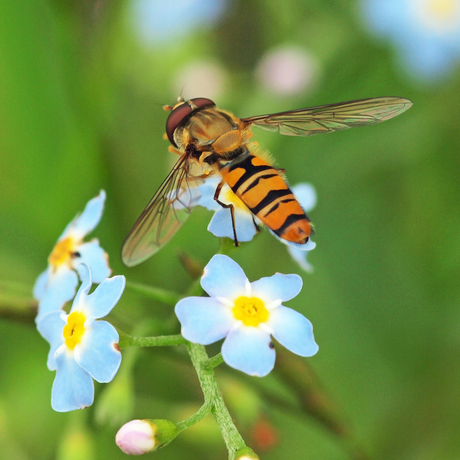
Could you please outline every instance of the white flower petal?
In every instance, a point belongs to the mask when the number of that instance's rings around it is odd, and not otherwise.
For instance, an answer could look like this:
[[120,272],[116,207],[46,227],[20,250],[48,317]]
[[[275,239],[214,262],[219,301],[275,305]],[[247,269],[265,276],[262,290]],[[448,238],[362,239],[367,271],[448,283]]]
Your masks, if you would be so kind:
[[118,348],[114,347],[120,339],[116,330],[112,325],[105,321],[94,321],[91,326],[85,328],[83,340],[75,347],[75,361],[97,381],[105,383],[111,381],[114,377],[119,368],[121,361],[121,354]]
[[41,300],[44,295],[45,295],[46,291],[46,286],[51,275],[51,267],[48,267],[45,271],[40,274],[35,283],[33,290],[33,295],[36,300]]
[[88,202],[82,214],[74,219],[74,225],[72,229],[72,235],[77,241],[82,239],[96,227],[102,216],[106,195],[104,190],[101,190],[99,195]]
[[124,290],[127,281],[123,275],[118,275],[104,280],[103,280],[101,284],[89,295],[85,297],[85,311],[89,317],[98,319],[104,317],[112,310],[119,300]]
[[277,273],[270,277],[265,277],[251,283],[252,291],[252,296],[257,297],[264,301],[267,304],[279,299],[283,301],[287,301],[298,295],[301,290],[303,283],[302,279],[299,275],[293,274],[286,275],[284,274]]
[[315,189],[311,184],[305,183],[299,183],[292,187],[292,191],[294,195],[298,201],[305,212],[309,212],[311,210],[316,206],[317,202],[317,197]]
[[82,273],[80,273],[79,265],[82,263],[86,263],[90,268],[93,282],[97,284],[101,283],[102,281],[110,276],[111,270],[108,264],[108,254],[101,248],[97,239],[95,239],[89,242],[80,245],[75,249],[81,256],[74,259],[74,266],[82,278]]
[[74,296],[78,280],[76,273],[66,266],[62,266],[49,277],[46,289],[40,301],[39,300],[38,314],[35,320],[37,323],[43,319],[45,315],[53,311],[60,310],[66,302],[71,300]]
[[64,342],[63,329],[66,323],[61,316],[62,311],[56,311],[46,314],[43,319],[37,323],[37,329],[42,336],[50,343],[50,350],[48,356],[47,365],[50,370],[56,370],[55,353],[57,350]]
[[269,373],[273,368],[275,363],[275,351],[271,345],[270,335],[261,329],[256,327],[248,327],[242,326],[231,331],[225,340],[222,347],[222,355],[225,362],[232,367],[250,375],[263,377]]
[[272,334],[275,339],[292,352],[305,357],[313,356],[318,350],[318,346],[314,340],[313,331],[313,327],[310,321],[301,314],[294,310],[282,305],[271,311],[267,325],[272,328],[273,332]]
[[[224,208],[219,205],[220,209],[217,210],[213,216],[207,228],[214,236],[221,237],[226,237],[234,239],[233,226],[230,209]],[[252,215],[249,211],[245,211],[235,207],[235,227],[238,241],[243,242],[251,241],[257,232],[256,228],[253,222]]]
[[206,345],[213,343],[225,337],[229,332],[235,321],[230,308],[224,305],[215,298],[197,297],[190,297],[182,299],[178,302],[175,308],[175,312],[182,326],[182,335],[189,341]]
[[241,267],[228,256],[217,254],[209,262],[204,269],[204,274],[201,280],[201,285],[206,292],[212,297],[224,297],[228,299],[233,300],[245,294],[245,287],[247,278]]
[[56,411],[61,412],[65,412],[78,409],[83,409],[91,405],[94,399],[94,388],[93,381],[90,375],[77,364],[73,358],[73,353],[67,351],[67,347],[63,346],[58,351],[55,356],[57,367],[56,377],[53,384],[52,393],[52,408]]
[[307,259],[308,251],[297,248],[296,247],[288,246],[287,248],[289,253],[291,256],[303,270],[311,274],[314,270],[313,266],[307,261]]
[[71,311],[72,312],[79,309],[84,309],[86,304],[85,301],[90,289],[92,285],[92,280],[91,271],[89,267],[86,263],[81,263],[78,268],[79,268],[79,272],[82,283],[74,299]]

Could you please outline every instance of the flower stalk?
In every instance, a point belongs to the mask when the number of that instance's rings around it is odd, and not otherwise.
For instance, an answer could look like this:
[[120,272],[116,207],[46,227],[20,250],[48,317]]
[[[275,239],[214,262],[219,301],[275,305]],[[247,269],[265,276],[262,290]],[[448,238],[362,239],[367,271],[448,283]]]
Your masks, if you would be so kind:
[[211,407],[211,412],[215,419],[221,432],[229,454],[229,459],[231,460],[235,457],[235,453],[246,446],[243,439],[235,426],[226,406],[216,381],[213,370],[208,368],[209,366],[204,365],[209,359],[204,346],[192,343],[188,343],[187,348],[192,362],[195,368],[205,399],[205,406]]

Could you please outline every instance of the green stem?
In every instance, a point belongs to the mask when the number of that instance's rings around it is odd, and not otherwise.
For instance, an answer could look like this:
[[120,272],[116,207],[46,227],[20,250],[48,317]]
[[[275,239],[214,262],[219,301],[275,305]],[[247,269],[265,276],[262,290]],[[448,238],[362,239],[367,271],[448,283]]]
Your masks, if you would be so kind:
[[134,346],[137,347],[167,346],[174,346],[188,343],[187,340],[182,337],[182,335],[156,336],[157,337],[133,337],[119,330],[118,330],[120,338],[119,343],[119,348],[122,349]]
[[224,362],[223,358],[221,353],[219,353],[213,357],[202,363],[203,368],[206,370],[211,370],[213,369]]
[[191,359],[197,373],[198,377],[205,399],[205,405],[209,404],[213,415],[219,427],[229,453],[229,459],[233,459],[236,452],[246,446],[243,439],[236,428],[224,402],[216,381],[213,370],[208,368],[203,364],[209,362],[209,358],[203,345],[188,343],[187,348]]
[[211,412],[212,407],[210,403],[206,402],[205,402],[197,412],[185,420],[180,422],[176,424],[180,432],[199,422],[200,421]]
[[183,296],[173,291],[170,291],[155,287],[146,285],[140,283],[126,282],[126,288],[143,295],[151,299],[170,305],[174,306]]

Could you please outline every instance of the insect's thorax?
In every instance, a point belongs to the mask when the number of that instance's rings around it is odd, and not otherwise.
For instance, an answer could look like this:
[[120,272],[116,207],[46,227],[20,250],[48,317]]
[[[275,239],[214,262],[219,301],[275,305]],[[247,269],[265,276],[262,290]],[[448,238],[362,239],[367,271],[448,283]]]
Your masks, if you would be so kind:
[[183,125],[176,129],[174,136],[179,148],[186,149],[191,143],[198,152],[202,153],[200,160],[213,164],[220,160],[224,160],[229,161],[241,154],[241,149],[251,136],[250,128],[246,127],[240,119],[225,111],[213,107],[201,110],[192,115]]

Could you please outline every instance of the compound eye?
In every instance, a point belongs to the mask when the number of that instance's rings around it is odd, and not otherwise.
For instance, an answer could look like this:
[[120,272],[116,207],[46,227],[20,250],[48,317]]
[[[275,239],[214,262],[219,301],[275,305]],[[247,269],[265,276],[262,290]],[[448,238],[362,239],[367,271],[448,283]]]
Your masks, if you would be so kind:
[[177,127],[181,124],[183,120],[191,114],[192,110],[190,106],[186,103],[183,103],[171,111],[166,122],[166,131],[168,138],[172,145],[177,146],[174,140],[173,134]]
[[[216,104],[209,99],[205,98],[194,98],[189,101],[183,103],[179,105],[174,109],[173,109],[168,117],[166,124],[166,131],[168,138],[172,145],[177,146],[174,140],[174,132],[179,125],[194,112],[202,108],[209,106],[213,106]],[[189,103],[189,102],[193,105],[193,110]]]
[[205,98],[194,98],[190,101],[198,108],[202,108],[208,106],[214,106],[215,104],[214,102],[209,99]]

